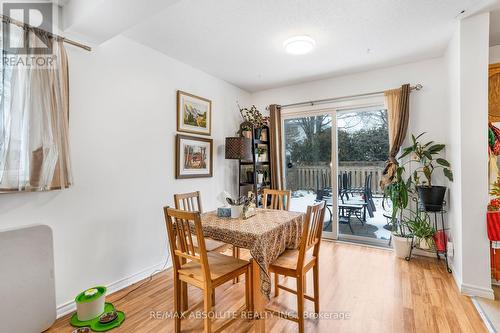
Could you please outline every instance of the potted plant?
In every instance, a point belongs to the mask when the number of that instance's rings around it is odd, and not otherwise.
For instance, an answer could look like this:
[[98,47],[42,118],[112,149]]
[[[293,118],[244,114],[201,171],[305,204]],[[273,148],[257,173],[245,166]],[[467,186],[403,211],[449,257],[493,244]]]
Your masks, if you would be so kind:
[[239,108],[242,118],[253,126],[255,133],[255,137],[258,141],[261,136],[262,128],[267,125],[269,121],[269,117],[263,116],[261,112],[257,108],[254,104],[249,108]]
[[383,205],[385,209],[386,200],[389,199],[392,205],[391,211],[392,237],[393,241],[392,242],[395,254],[399,258],[405,258],[409,256],[411,241],[413,236],[409,233],[402,214],[408,205],[411,179],[406,181],[403,179],[403,175],[405,168],[401,166],[398,166],[393,181],[384,188],[384,194]]
[[[425,132],[416,137],[412,134],[412,145],[403,149],[403,153],[399,159],[401,159],[410,154],[410,162],[416,162],[422,165],[413,172],[413,180],[416,186],[420,201],[426,211],[438,211],[442,210],[443,202],[447,187],[433,185],[432,180],[433,173],[440,168],[444,175],[449,181],[453,181],[453,174],[450,167],[450,163],[445,159],[438,157],[441,151],[445,148],[445,144],[436,144],[432,141],[422,143],[417,140],[425,134]],[[420,180],[423,173],[424,179]]]
[[241,131],[240,135],[246,138],[252,139],[252,126],[250,123],[246,122],[244,122],[241,126],[240,131]]
[[256,157],[256,161],[261,162],[265,161],[264,158],[267,151],[263,148],[262,147],[258,147],[255,149]]
[[406,220],[406,224],[413,235],[414,236],[419,248],[424,250],[428,250],[433,247],[434,237],[436,230],[432,227],[431,222],[429,216],[424,212],[418,211],[415,213],[411,213],[411,217]]
[[492,184],[491,190],[490,191],[490,195],[493,196],[488,205],[487,218],[487,226],[488,238],[492,241],[500,241],[500,176],[498,176],[496,182]]

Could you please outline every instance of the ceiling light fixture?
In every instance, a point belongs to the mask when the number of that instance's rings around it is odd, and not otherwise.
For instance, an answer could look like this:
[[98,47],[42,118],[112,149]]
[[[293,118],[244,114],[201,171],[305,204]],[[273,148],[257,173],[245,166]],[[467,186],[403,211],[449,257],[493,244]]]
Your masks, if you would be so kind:
[[286,52],[290,54],[297,55],[301,55],[306,54],[312,51],[316,43],[311,37],[303,35],[305,36],[295,36],[288,39],[283,43]]

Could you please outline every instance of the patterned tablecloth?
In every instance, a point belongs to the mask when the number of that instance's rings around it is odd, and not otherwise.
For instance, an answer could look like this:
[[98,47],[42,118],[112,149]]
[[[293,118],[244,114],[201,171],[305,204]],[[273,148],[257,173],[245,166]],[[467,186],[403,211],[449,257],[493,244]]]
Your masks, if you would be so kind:
[[261,270],[261,291],[269,299],[271,292],[271,280],[268,269],[271,263],[275,261],[286,249],[294,249],[298,248],[302,231],[303,219],[304,213],[264,209],[257,209],[257,214],[247,220],[241,219],[222,218],[218,217],[215,211],[202,214],[201,218],[204,235],[213,239],[237,246],[237,247],[249,249],[252,256],[260,266]]

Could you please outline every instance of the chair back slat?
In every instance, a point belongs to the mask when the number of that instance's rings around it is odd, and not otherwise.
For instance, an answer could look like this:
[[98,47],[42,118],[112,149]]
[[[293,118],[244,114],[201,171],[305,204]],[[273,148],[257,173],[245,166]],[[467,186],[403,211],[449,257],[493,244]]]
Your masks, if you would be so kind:
[[314,256],[318,256],[319,252],[319,248],[321,241],[323,227],[324,215],[326,206],[324,201],[322,201],[310,206],[308,206],[306,214],[304,218],[303,228],[301,240],[299,248],[299,254],[297,266],[298,268],[302,268],[304,264],[305,255],[310,249],[314,247],[313,254]]
[[[175,271],[180,270],[186,259],[199,262],[202,268],[205,281],[210,280],[210,271],[209,269],[207,255],[201,222],[201,217],[198,211],[192,212],[166,207],[164,207],[164,211],[167,230],[167,234],[169,239],[169,244],[173,260]],[[195,246],[194,238],[198,245]]]
[[[291,193],[289,190],[282,190],[264,189],[263,194],[263,206],[265,209],[286,210],[288,211],[290,203]],[[270,198],[270,204],[268,204],[269,196]]]
[[174,194],[175,209],[178,209],[191,212],[197,211],[203,213],[201,201],[201,195],[199,191],[187,193],[178,194]]

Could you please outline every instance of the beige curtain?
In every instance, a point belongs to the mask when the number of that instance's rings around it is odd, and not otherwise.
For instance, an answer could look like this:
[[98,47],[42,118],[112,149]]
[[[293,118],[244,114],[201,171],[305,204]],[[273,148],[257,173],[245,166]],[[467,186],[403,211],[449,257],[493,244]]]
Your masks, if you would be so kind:
[[271,161],[270,165],[271,173],[271,184],[273,189],[283,189],[284,182],[283,173],[282,145],[281,124],[281,109],[279,105],[274,104],[269,106],[270,118],[270,145]]
[[[35,35],[33,31],[26,30],[19,33],[19,38],[30,39],[32,48],[37,43],[44,45],[52,45],[52,54],[44,55],[28,55],[37,61],[20,63],[2,67],[2,74],[3,88],[0,94],[0,192],[21,191],[43,191],[70,187],[72,180],[68,136],[69,96],[68,67],[67,55],[62,41],[58,41],[47,35]],[[20,54],[7,54],[8,57],[17,57],[24,60],[27,55]]]
[[389,157],[384,170],[380,184],[382,188],[391,183],[394,177],[398,164],[396,157],[406,137],[409,117],[409,105],[410,85],[405,83],[401,88],[389,90],[384,92],[385,100],[385,105],[387,109],[389,133]]

